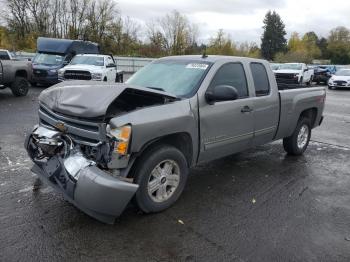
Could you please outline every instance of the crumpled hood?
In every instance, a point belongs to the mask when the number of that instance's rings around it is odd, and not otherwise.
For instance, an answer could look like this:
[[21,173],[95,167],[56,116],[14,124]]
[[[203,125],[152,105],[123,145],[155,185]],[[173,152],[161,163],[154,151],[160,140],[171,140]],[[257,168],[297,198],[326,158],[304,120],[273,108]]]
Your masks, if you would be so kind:
[[115,83],[111,84],[105,83],[97,83],[89,81],[66,81],[55,85],[43,91],[42,92],[39,97],[39,102],[53,111],[68,115],[89,118],[105,116],[109,107],[113,105],[116,111],[129,111],[140,107],[153,105],[156,104],[163,104],[166,102],[175,100],[176,96],[163,92],[146,88],[131,86],[121,83]]

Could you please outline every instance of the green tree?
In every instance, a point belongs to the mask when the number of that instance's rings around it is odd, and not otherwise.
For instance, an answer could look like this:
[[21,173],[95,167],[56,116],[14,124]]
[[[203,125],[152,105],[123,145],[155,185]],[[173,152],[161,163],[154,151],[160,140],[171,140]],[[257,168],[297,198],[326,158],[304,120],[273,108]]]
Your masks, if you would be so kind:
[[332,63],[339,64],[349,64],[350,62],[350,32],[347,28],[343,27],[338,27],[332,30],[331,31],[328,40],[328,50]]
[[226,34],[223,30],[224,29],[219,29],[215,37],[214,37],[209,40],[209,44],[207,50],[207,54],[220,55],[234,55],[238,52],[236,52],[236,48],[234,43],[231,39],[229,35]]
[[280,52],[284,52],[286,49],[286,45],[287,41],[285,37],[286,33],[284,24],[280,16],[274,11],[268,11],[263,21],[264,25],[263,27],[264,31],[261,40],[261,53],[264,58],[268,60],[273,60],[276,53]]

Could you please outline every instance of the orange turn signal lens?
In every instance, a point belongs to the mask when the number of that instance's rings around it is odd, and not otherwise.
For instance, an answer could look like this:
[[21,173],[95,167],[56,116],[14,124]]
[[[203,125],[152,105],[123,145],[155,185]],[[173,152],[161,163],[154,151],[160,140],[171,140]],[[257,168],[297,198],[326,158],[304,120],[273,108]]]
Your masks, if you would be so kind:
[[128,142],[120,142],[117,144],[116,151],[117,153],[121,155],[126,155],[127,153],[128,146]]

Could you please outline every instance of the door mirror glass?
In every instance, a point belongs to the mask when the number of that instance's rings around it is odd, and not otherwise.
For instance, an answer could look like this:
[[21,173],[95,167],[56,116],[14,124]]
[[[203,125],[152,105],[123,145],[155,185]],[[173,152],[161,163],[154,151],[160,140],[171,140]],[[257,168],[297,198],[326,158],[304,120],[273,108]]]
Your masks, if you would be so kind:
[[209,104],[213,104],[216,102],[225,101],[229,101],[236,100],[238,97],[238,92],[236,88],[232,86],[226,85],[219,85],[217,86],[216,86],[210,90],[207,91],[205,96],[207,101]]

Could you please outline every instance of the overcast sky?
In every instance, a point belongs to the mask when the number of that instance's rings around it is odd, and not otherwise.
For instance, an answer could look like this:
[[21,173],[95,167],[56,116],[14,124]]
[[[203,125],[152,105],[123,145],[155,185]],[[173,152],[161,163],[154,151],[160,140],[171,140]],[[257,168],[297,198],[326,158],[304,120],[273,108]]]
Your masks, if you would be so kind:
[[330,1],[322,0],[145,0],[117,0],[118,6],[123,16],[129,16],[137,20],[142,23],[158,17],[161,17],[175,9],[186,15],[193,22],[199,25],[200,33],[200,40],[205,43],[220,27],[232,36],[233,40],[241,42],[246,41],[254,41],[260,44],[260,38],[262,31],[262,23],[264,16],[269,9],[277,11],[281,16],[286,26],[286,30],[289,36],[291,32],[297,31],[302,34],[308,31],[314,31],[319,35],[327,37],[329,31],[336,26],[345,26],[350,27],[350,1],[346,0],[334,0]]

